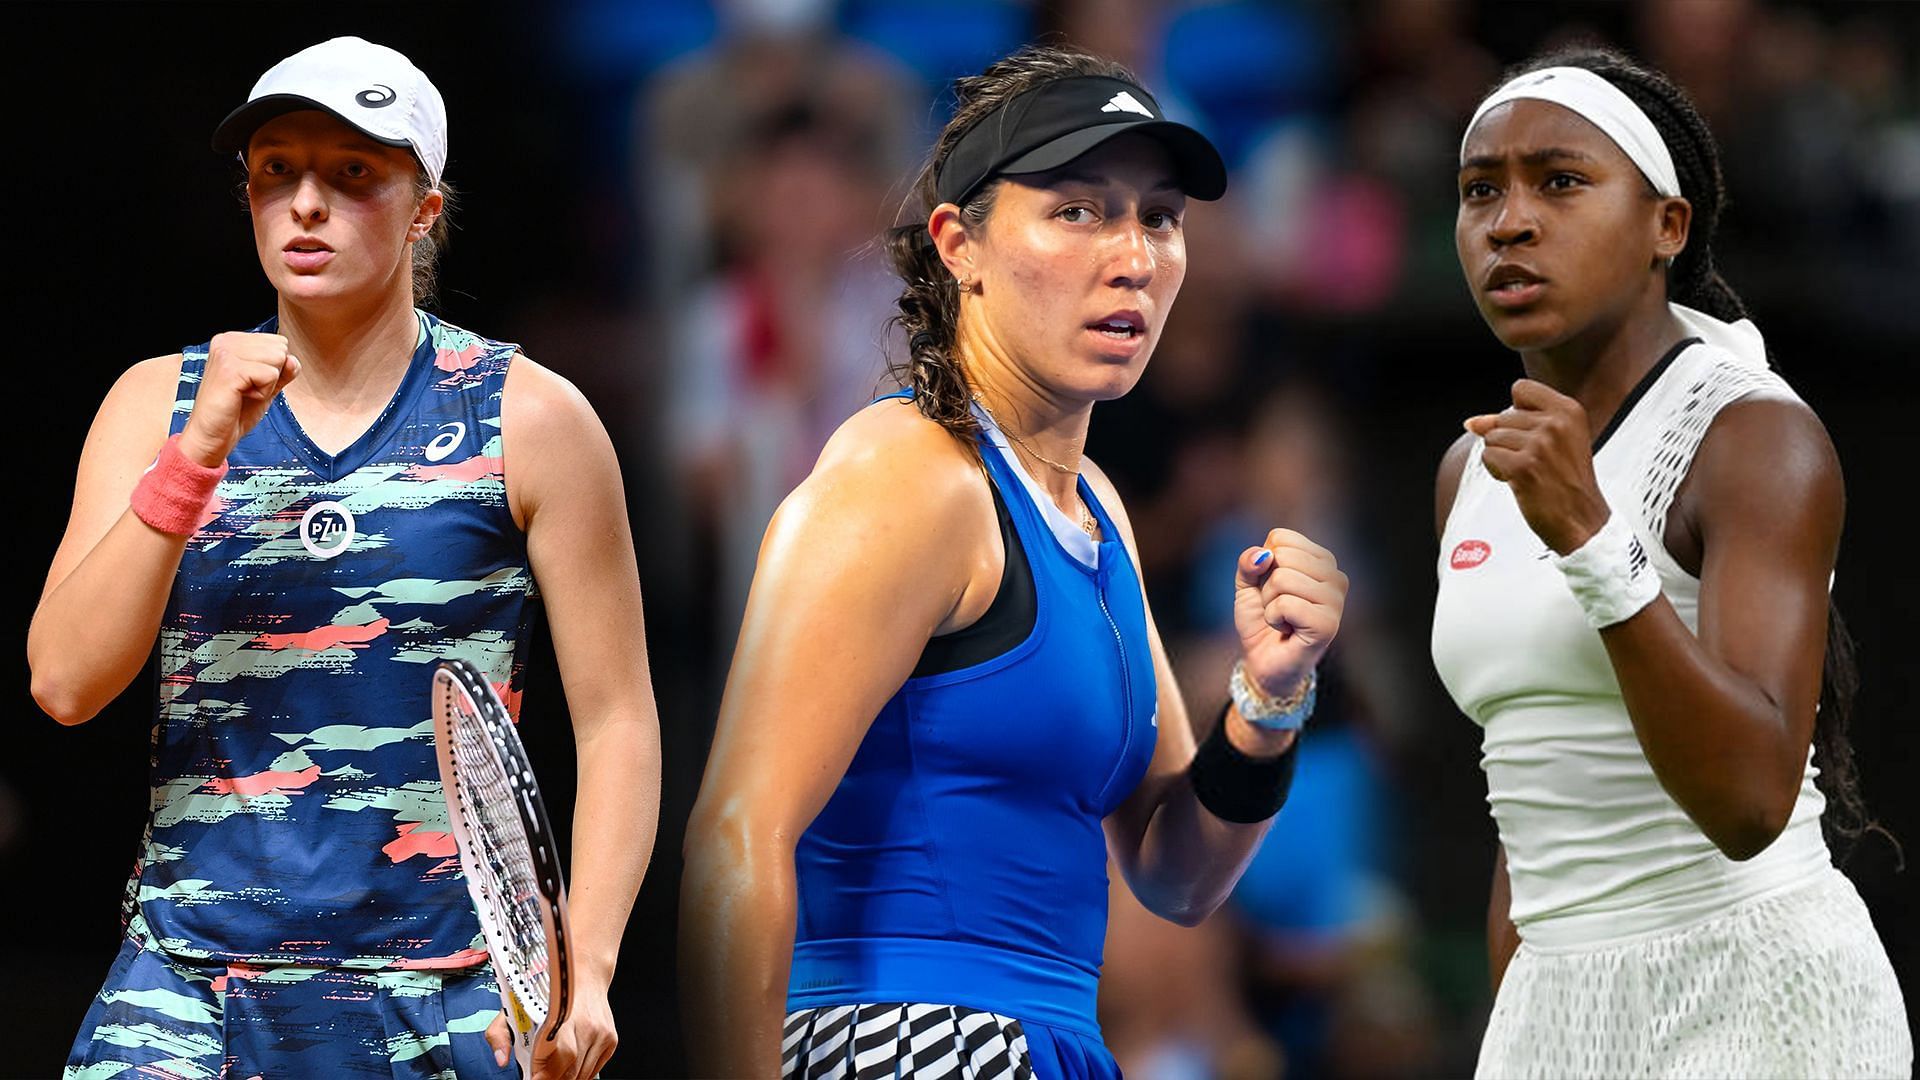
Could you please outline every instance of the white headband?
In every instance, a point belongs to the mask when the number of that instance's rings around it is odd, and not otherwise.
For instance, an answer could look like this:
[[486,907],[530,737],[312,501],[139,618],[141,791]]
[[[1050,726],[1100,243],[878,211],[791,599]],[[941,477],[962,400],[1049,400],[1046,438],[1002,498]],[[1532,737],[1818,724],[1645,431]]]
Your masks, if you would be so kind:
[[1624,92],[1600,76],[1584,68],[1565,66],[1537,70],[1514,78],[1481,102],[1463,134],[1460,151],[1464,157],[1467,136],[1490,108],[1517,99],[1534,99],[1552,102],[1573,111],[1601,130],[1627,155],[1662,196],[1679,196],[1681,191],[1670,151],[1649,117]]

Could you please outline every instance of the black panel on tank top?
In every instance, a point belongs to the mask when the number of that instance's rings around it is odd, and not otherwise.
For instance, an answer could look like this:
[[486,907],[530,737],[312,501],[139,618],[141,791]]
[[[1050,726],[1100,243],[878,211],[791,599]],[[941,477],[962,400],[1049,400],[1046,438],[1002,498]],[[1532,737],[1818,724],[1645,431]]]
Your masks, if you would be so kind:
[[929,639],[911,677],[918,678],[961,670],[991,660],[1013,649],[1030,636],[1037,618],[1037,599],[1032,570],[999,487],[989,480],[1005,553],[1002,580],[988,609],[978,620],[966,628]]

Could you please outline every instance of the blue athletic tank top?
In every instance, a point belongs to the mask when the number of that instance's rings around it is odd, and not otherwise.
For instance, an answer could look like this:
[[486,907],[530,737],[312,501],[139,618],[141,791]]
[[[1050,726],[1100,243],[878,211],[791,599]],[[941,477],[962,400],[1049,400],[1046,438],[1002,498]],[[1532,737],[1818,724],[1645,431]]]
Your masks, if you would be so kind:
[[[429,691],[432,662],[456,655],[481,666],[513,708],[532,583],[524,539],[507,506],[500,427],[502,389],[515,346],[484,339],[421,313],[423,337],[391,402],[362,436],[336,456],[315,447],[281,396],[235,448],[205,525],[186,545],[159,635],[159,694],[152,739],[150,824],[127,896],[130,929],[182,959],[221,962],[326,964],[353,967],[451,967],[483,961],[484,945],[458,866],[436,766]],[[178,433],[190,412],[209,349],[185,349],[171,429]]]
[[[1039,490],[1004,450],[1004,438],[988,427],[978,448],[989,479],[1002,497],[1031,570],[1036,606],[1031,634],[1003,654],[958,670],[908,679],[875,718],[837,790],[797,844],[798,916],[787,1008],[873,1002],[915,1002],[965,1006],[1098,1036],[1095,1002],[1107,917],[1107,851],[1101,823],[1144,777],[1156,741],[1156,692],[1139,579],[1111,519],[1082,479],[1079,491],[1102,527],[1094,567],[1072,555],[1036,500]],[[1065,540],[1087,537],[1067,522]]]

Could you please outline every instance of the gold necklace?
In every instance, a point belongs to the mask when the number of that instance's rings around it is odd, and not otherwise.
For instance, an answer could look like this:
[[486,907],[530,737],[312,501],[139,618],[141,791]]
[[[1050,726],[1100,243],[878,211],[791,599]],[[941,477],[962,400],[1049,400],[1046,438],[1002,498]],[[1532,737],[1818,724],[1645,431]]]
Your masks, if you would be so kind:
[[997,427],[1030,455],[1059,473],[1078,476],[1078,469],[1053,460],[1041,454],[1016,432],[998,420],[997,416],[979,395],[975,394],[972,399],[980,405]]
[[[995,426],[1029,454],[1044,464],[1065,475],[1079,476],[1078,470],[1055,461],[1041,454],[1010,428],[1000,422],[992,410],[978,394],[974,394],[973,399],[993,422]],[[1100,535],[1099,523],[1083,500],[1081,500],[1079,525],[1088,536],[1097,541]]]

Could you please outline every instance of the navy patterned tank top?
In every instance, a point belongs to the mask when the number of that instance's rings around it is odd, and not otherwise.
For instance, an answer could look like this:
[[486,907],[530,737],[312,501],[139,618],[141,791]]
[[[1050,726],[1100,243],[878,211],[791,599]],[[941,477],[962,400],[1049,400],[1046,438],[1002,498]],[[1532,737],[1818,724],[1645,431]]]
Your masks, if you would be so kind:
[[[281,396],[235,448],[204,523],[182,557],[160,630],[158,704],[152,735],[150,822],[127,898],[130,930],[183,960],[376,968],[465,966],[484,960],[484,945],[460,872],[436,766],[429,695],[431,664],[459,656],[485,670],[514,711],[532,589],[524,536],[510,516],[503,478],[501,394],[515,346],[482,338],[420,312],[422,336],[394,398],[365,433],[337,455],[314,446]],[[202,345],[185,350],[171,428],[180,432],[191,410],[209,349]]]

